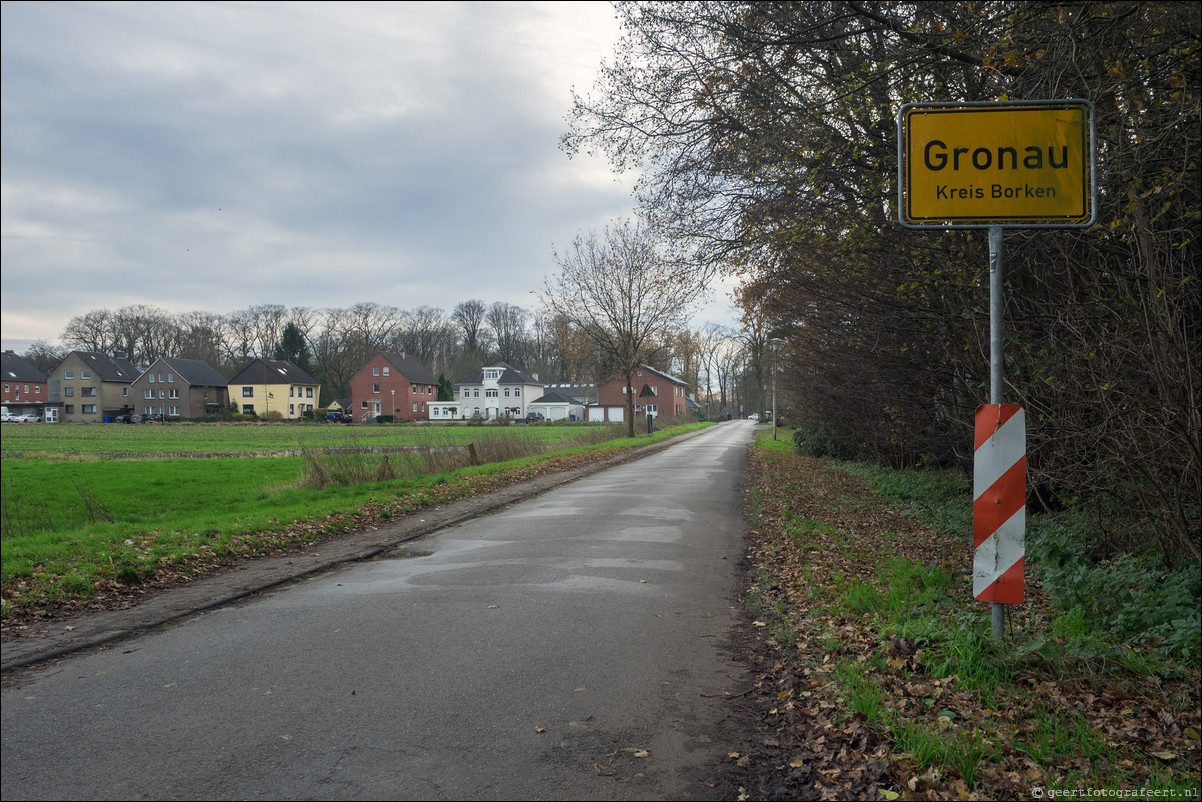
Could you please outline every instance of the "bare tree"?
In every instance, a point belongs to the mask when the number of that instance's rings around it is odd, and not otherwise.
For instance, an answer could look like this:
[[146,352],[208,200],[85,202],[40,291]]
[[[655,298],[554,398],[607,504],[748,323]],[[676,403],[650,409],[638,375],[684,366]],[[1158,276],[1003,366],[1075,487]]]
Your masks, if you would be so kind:
[[113,313],[107,309],[96,309],[70,319],[60,335],[61,340],[67,345],[84,351],[108,353],[118,346],[118,342]]
[[679,269],[679,264],[665,254],[661,244],[643,224],[627,222],[607,226],[603,238],[578,236],[565,254],[554,254],[561,274],[546,279],[540,299],[545,308],[569,321],[591,341],[617,377],[625,378],[627,435],[634,436],[634,402],[633,379],[636,369],[655,358],[655,346],[682,326],[689,307],[700,297],[703,288]]
[[232,355],[226,335],[228,330],[224,316],[204,311],[192,311],[179,316],[177,323],[180,332],[176,354],[184,358],[202,360],[227,375],[231,375],[237,365],[230,359]]
[[528,339],[527,322],[530,313],[518,306],[502,302],[496,302],[489,307],[485,320],[496,346],[497,355],[500,361],[512,364],[517,363],[524,367]]
[[118,345],[135,365],[148,365],[157,358],[171,355],[172,346],[179,341],[178,327],[168,312],[162,309],[142,304],[121,307],[113,316],[114,330]]
[[470,300],[457,304],[451,315],[452,321],[459,326],[461,334],[463,351],[466,356],[483,357],[483,352],[487,350],[488,344],[485,326],[485,317],[487,313],[487,306],[482,300]]
[[39,371],[47,376],[52,373],[69,353],[68,348],[52,345],[43,340],[37,340],[30,345],[22,357]]

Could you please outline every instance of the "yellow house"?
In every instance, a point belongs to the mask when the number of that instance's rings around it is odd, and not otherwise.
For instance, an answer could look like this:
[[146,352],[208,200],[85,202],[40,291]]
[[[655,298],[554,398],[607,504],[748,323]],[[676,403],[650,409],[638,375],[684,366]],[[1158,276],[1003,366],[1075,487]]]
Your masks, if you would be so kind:
[[230,401],[240,412],[266,418],[276,412],[285,419],[300,419],[305,411],[311,412],[317,407],[320,396],[320,386],[317,381],[292,363],[280,360],[257,358],[247,365],[228,382]]

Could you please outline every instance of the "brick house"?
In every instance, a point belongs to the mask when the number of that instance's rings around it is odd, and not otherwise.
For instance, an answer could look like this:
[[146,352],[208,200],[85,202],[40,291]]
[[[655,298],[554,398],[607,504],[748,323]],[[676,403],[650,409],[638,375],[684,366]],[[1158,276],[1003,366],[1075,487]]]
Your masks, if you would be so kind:
[[[634,408],[635,417],[649,413],[654,416],[667,415],[682,415],[686,413],[688,385],[684,381],[644,364],[635,371],[633,378]],[[626,402],[626,385],[623,377],[603,384],[598,388],[598,403],[589,407],[589,420],[607,419],[611,421],[623,419]]]
[[131,384],[133,413],[163,415],[166,419],[181,418],[200,418],[230,404],[227,381],[205,361],[169,357],[158,359]]
[[430,409],[437,401],[438,379],[417,360],[403,353],[381,352],[366,363],[350,381],[351,400],[348,412],[358,421],[366,421],[384,415],[391,415],[394,420],[429,420]]
[[61,405],[63,422],[98,422],[131,412],[133,399],[130,386],[140,373],[120,351],[111,355],[95,352],[72,351],[48,377],[49,402]]
[[12,350],[6,350],[0,357],[0,373],[3,377],[3,404],[13,413],[33,412],[39,415],[45,420],[51,420],[57,416],[47,414],[46,405],[49,397],[47,377],[39,370]]
[[272,413],[278,413],[285,419],[300,419],[305,412],[312,412],[320,399],[320,385],[315,379],[295,365],[287,361],[263,358],[255,358],[228,381],[229,401],[243,413],[265,418]]

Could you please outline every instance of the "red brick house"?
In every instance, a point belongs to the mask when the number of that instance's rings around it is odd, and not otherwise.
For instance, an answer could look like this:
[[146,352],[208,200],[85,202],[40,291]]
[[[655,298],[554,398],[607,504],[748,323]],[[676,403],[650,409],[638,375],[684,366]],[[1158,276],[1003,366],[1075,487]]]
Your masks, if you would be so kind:
[[[638,416],[650,412],[653,416],[668,415],[683,415],[686,411],[688,385],[681,380],[644,364],[633,375],[634,413]],[[614,407],[624,409],[626,402],[626,387],[624,379],[616,379],[601,385],[598,390],[598,403],[590,406],[589,420],[601,419],[593,414],[592,406],[610,411],[609,420],[621,420],[621,415]]]
[[350,381],[351,400],[347,412],[357,421],[367,421],[382,415],[392,415],[394,420],[429,420],[429,407],[437,402],[438,379],[415,359],[404,353],[379,353],[361,368]]
[[42,372],[11,350],[5,350],[0,361],[0,371],[3,375],[3,403],[10,411],[19,412],[30,411],[42,416],[48,397],[48,379]]

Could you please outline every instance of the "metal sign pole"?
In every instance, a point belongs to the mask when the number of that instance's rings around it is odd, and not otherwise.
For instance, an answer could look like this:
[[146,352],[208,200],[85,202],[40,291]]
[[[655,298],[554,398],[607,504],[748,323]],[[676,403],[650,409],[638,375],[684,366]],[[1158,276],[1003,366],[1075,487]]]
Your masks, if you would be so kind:
[[[990,297],[990,403],[996,405],[1003,404],[1003,349],[1002,326],[1003,317],[1002,256],[1003,226],[989,226]],[[992,634],[995,639],[1000,640],[1004,639],[1004,604],[993,600],[991,607]]]

